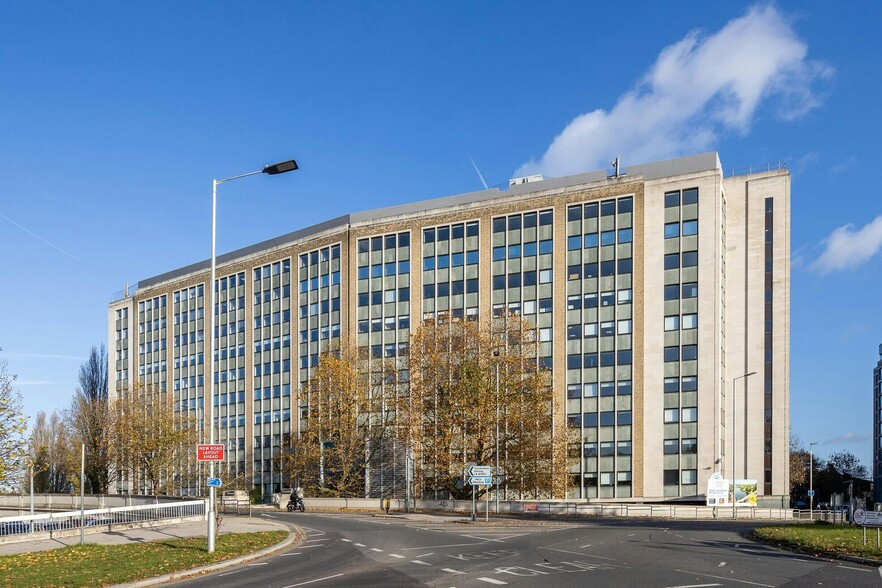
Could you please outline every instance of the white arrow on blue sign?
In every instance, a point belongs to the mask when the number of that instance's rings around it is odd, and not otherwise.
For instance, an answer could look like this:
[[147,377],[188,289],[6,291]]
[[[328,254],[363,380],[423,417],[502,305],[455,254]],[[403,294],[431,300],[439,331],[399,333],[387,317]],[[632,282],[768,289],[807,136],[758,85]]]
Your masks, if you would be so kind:
[[208,478],[207,481],[207,486],[210,487],[221,487],[221,479],[219,478]]

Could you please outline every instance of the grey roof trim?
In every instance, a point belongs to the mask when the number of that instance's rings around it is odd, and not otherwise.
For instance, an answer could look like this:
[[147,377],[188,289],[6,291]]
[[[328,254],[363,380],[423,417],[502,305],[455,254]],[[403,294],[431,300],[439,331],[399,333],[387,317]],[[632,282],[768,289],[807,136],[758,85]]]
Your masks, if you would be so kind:
[[[604,181],[609,177],[605,170],[591,172],[549,179],[512,186],[506,191],[501,191],[497,188],[426,200],[347,214],[336,218],[218,256],[218,264],[226,263],[258,253],[287,245],[324,232],[356,223],[361,224],[434,210],[479,203],[506,196],[521,196],[526,194],[545,192]],[[721,169],[719,158],[715,151],[673,159],[628,167],[622,179],[652,180],[664,177]],[[137,282],[137,289],[148,288],[193,273],[209,269],[211,260],[205,260]]]

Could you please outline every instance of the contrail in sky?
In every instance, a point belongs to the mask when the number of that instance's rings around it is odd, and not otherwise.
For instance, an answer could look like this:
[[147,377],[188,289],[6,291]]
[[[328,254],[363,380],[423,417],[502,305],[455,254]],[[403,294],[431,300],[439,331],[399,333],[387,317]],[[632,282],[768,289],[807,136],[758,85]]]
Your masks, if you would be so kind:
[[474,160],[470,154],[468,154],[468,156],[472,164],[482,183],[485,190],[489,188],[484,178]]
[[23,226],[17,223],[11,219],[1,214],[0,213],[0,217],[36,238],[42,241],[53,248],[74,260],[79,261],[79,259],[46,239]]

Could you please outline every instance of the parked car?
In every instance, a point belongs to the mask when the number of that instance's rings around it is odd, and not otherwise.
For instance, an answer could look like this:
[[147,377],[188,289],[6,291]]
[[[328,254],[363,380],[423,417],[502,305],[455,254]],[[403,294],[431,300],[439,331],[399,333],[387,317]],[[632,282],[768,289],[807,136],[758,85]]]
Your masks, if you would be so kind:
[[[0,536],[22,534],[31,532],[31,523],[22,521],[9,521],[11,522],[0,523]],[[35,526],[34,531],[38,530]]]

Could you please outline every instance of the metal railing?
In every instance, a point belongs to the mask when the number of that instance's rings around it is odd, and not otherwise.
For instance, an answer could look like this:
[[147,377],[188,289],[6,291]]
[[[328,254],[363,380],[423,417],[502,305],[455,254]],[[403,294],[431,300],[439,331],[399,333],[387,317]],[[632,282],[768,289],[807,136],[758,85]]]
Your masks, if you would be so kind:
[[158,522],[171,522],[184,519],[205,518],[206,502],[202,500],[177,502],[97,509],[69,511],[43,514],[8,517],[0,518],[0,541],[12,537],[19,539],[38,539],[51,537],[58,532],[79,530],[82,526],[84,532],[104,532],[123,525],[130,527],[147,525]]
[[767,172],[781,170],[787,167],[785,161],[780,161],[776,162],[771,162],[759,165],[733,169],[724,174],[725,177],[730,177],[742,175],[747,175],[755,173]]

